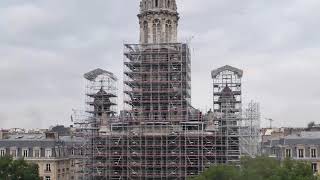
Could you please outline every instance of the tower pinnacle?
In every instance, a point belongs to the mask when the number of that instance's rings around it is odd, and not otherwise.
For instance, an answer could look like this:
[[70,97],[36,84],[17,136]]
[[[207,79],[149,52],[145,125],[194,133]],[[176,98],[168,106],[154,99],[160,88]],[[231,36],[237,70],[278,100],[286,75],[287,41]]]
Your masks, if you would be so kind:
[[138,15],[140,27],[140,43],[143,44],[172,43],[177,42],[177,29],[179,17],[177,10],[176,0],[142,0],[140,3],[140,12]]

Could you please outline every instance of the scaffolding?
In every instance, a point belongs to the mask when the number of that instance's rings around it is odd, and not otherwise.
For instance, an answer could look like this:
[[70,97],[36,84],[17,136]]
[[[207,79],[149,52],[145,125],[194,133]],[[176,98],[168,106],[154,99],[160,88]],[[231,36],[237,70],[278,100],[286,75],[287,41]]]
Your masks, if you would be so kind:
[[[203,116],[201,112],[190,105],[190,89],[188,85],[190,78],[190,72],[187,66],[189,60],[184,60],[179,63],[174,63],[174,67],[182,67],[187,70],[176,72],[167,72],[159,77],[159,69],[170,69],[172,63],[169,58],[164,63],[162,58],[156,57],[168,53],[182,55],[182,59],[189,57],[183,54],[188,52],[183,44],[168,44],[164,45],[125,45],[129,50],[125,52],[125,57],[130,59],[124,62],[127,69],[124,73],[126,75],[124,92],[127,96],[125,100],[126,108],[118,117],[114,108],[116,101],[111,99],[116,97],[115,79],[104,77],[111,75],[99,70],[88,74],[101,74],[97,76],[85,76],[88,81],[86,86],[87,106],[85,113],[81,115],[83,120],[77,123],[80,128],[78,134],[86,139],[82,147],[84,150],[82,164],[83,179],[97,180],[183,180],[200,173],[210,166],[220,164],[238,164],[241,154],[253,148],[253,130],[248,135],[249,126],[252,127],[258,114],[258,107],[256,103],[250,103],[242,118],[241,82],[242,70],[227,66],[212,71],[214,96],[213,101],[214,106],[213,111],[209,112]],[[151,72],[141,71],[142,67],[153,68]],[[146,55],[145,51],[148,55],[144,62],[136,62]],[[178,82],[172,80],[178,75],[183,78]],[[172,105],[180,107],[183,111],[176,110]],[[147,76],[147,83],[139,79]],[[156,47],[162,47],[155,55]],[[166,76],[165,83],[160,80]],[[167,86],[159,89],[163,84]],[[147,59],[153,57],[152,61]]]
[[82,176],[82,179],[91,180],[103,180],[107,179],[108,170],[105,164],[109,163],[106,155],[106,151],[111,124],[119,120],[116,116],[117,110],[117,78],[110,72],[100,69],[96,69],[89,72],[84,75],[86,82],[85,98],[86,108],[84,112],[79,111],[74,115],[75,119],[75,124],[77,128],[77,136],[83,137],[85,140],[81,148],[82,149],[80,155],[83,156],[80,167],[82,167],[79,172]]
[[86,156],[89,154],[87,150],[91,148],[90,140],[92,137],[92,131],[93,131],[91,126],[92,120],[92,116],[83,110],[79,110],[73,109],[72,115],[71,116],[71,120],[74,124],[75,130],[75,132],[73,132],[73,136],[84,139],[83,140],[83,141],[78,143],[76,146],[72,147],[72,155],[77,156],[78,158],[74,165],[76,167],[75,170],[76,175],[79,179],[80,180],[84,180],[89,179],[88,176],[88,170],[86,166],[91,160],[91,156]]
[[108,137],[105,158],[110,160],[105,166],[108,170],[107,179],[123,179],[142,180],[146,179],[161,180],[179,179],[184,180],[191,176],[199,174],[212,165],[219,164],[238,163],[240,156],[240,130],[242,118],[241,113],[241,83],[242,71],[228,66],[216,70],[212,72],[214,79],[214,110],[212,118],[203,118],[201,112],[191,107],[190,102],[190,71],[187,46],[183,44],[140,45],[125,45],[125,72],[126,77],[124,81],[125,104],[126,108],[125,112],[118,123],[113,123]]
[[[100,69],[96,69],[89,72],[84,75],[86,82],[85,88],[86,102],[86,112],[90,113],[94,117],[99,117],[100,120],[98,126],[102,126],[106,124],[105,120],[111,119],[109,117],[114,117],[117,112],[117,79],[113,73]],[[100,118],[105,115],[107,119]]]
[[191,73],[189,49],[187,44],[175,43],[167,43],[163,44],[124,44],[124,63],[125,67],[124,72],[125,76],[124,85],[124,96],[125,110],[131,116],[127,120],[133,123],[139,124],[141,122],[169,122],[172,124],[178,124],[181,122],[188,120],[188,111],[191,106]]
[[136,180],[147,179],[171,180],[182,179],[186,179],[191,176],[203,171],[202,142],[203,123],[197,122],[186,122],[179,125],[169,125],[169,123],[163,123],[148,122],[138,127],[130,125],[119,124],[113,126],[113,130],[110,136],[110,143],[108,149],[108,154],[110,161],[108,165],[110,169],[108,179],[132,179]]
[[[241,80],[243,72],[230,66],[226,66],[212,71],[214,104],[213,111],[208,113],[203,116],[201,112],[191,106],[191,60],[189,46],[184,43],[159,43],[155,44],[124,44],[124,85],[123,89],[124,107],[119,116],[116,115],[117,96],[116,79],[112,73],[98,69],[85,74],[86,83],[86,115],[78,124],[80,136],[85,137],[83,163],[83,179],[96,180],[185,180],[191,176],[199,174],[212,165],[238,163],[242,151],[241,147],[242,117]],[[155,40],[161,40],[161,29],[159,16],[169,16],[170,23],[166,24],[166,29],[172,29],[172,15],[177,22],[179,18],[175,8],[173,13],[156,8],[138,16],[143,24],[142,33],[145,39],[150,39],[148,20],[153,19],[152,29]],[[141,7],[150,8],[151,3],[143,2]],[[171,33],[176,32],[176,25],[169,36],[175,35]],[[172,6],[176,7],[175,1],[170,1]]]
[[146,45],[136,44],[125,44],[124,54],[125,58],[124,65],[125,65],[124,94],[125,110],[118,123],[113,123],[108,138],[107,151],[106,156],[109,161],[106,165],[108,172],[107,179],[132,179],[136,180],[149,179],[157,179],[161,180],[176,179],[185,179],[204,170],[203,141],[205,130],[201,112],[190,106],[191,94],[191,77],[190,58],[188,46],[185,44],[173,43],[175,44],[150,44]]
[[260,154],[260,147],[259,149],[260,143],[260,117],[261,119],[260,110],[260,104],[256,102],[252,101],[251,101],[243,111],[243,118],[241,132],[241,148],[242,156],[246,156],[255,157]]
[[241,79],[243,74],[242,70],[229,66],[224,66],[212,71],[213,85],[213,104],[214,122],[217,126],[216,136],[215,141],[215,154],[217,154],[216,159],[216,163],[221,164],[235,164],[239,163],[240,155],[240,130],[242,118],[242,102]]

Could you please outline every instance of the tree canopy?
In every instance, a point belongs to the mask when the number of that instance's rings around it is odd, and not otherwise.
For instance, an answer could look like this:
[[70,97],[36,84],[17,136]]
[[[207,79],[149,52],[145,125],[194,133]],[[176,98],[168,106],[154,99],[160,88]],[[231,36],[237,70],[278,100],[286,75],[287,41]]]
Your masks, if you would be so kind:
[[252,158],[247,157],[242,159],[240,163],[240,167],[229,165],[222,165],[214,166],[210,168],[197,177],[191,178],[193,180],[315,180],[318,178],[314,176],[310,163],[300,161],[296,161],[288,159],[282,162],[279,161],[273,158],[266,157],[262,157]]
[[40,178],[38,172],[38,165],[36,164],[30,164],[23,160],[14,160],[10,157],[0,157],[0,180],[40,180]]

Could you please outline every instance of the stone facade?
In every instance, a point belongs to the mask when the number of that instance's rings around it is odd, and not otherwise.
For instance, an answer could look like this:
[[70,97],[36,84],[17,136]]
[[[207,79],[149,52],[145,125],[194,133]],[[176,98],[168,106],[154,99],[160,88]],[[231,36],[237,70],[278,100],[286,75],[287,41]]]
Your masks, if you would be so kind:
[[81,170],[81,167],[78,166],[80,160],[81,152],[80,145],[83,142],[77,138],[72,138],[71,136],[59,137],[56,133],[34,134],[29,133],[27,134],[7,134],[1,137],[0,142],[0,156],[11,156],[15,159],[19,159],[23,158],[28,162],[37,164],[39,167],[39,174],[42,180],[65,180],[82,179],[77,176],[77,172]]
[[286,158],[290,158],[296,160],[306,161],[309,162],[314,172],[315,173],[319,173],[320,163],[320,132],[300,132],[302,133],[287,136],[283,137],[270,139],[265,142],[262,142],[262,155],[267,155],[265,156],[273,157],[279,160],[285,160]]
[[175,0],[142,0],[140,4],[140,14],[138,14],[140,27],[140,44],[147,44],[168,43],[173,43],[177,42],[177,30],[179,17]]

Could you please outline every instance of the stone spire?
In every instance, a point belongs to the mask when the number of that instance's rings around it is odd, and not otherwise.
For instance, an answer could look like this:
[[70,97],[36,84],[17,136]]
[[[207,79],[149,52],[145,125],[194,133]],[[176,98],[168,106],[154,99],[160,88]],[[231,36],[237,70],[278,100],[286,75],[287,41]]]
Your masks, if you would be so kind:
[[138,15],[140,27],[140,43],[143,44],[172,43],[177,43],[177,31],[179,16],[177,9],[176,0],[142,0],[140,3],[140,12]]

